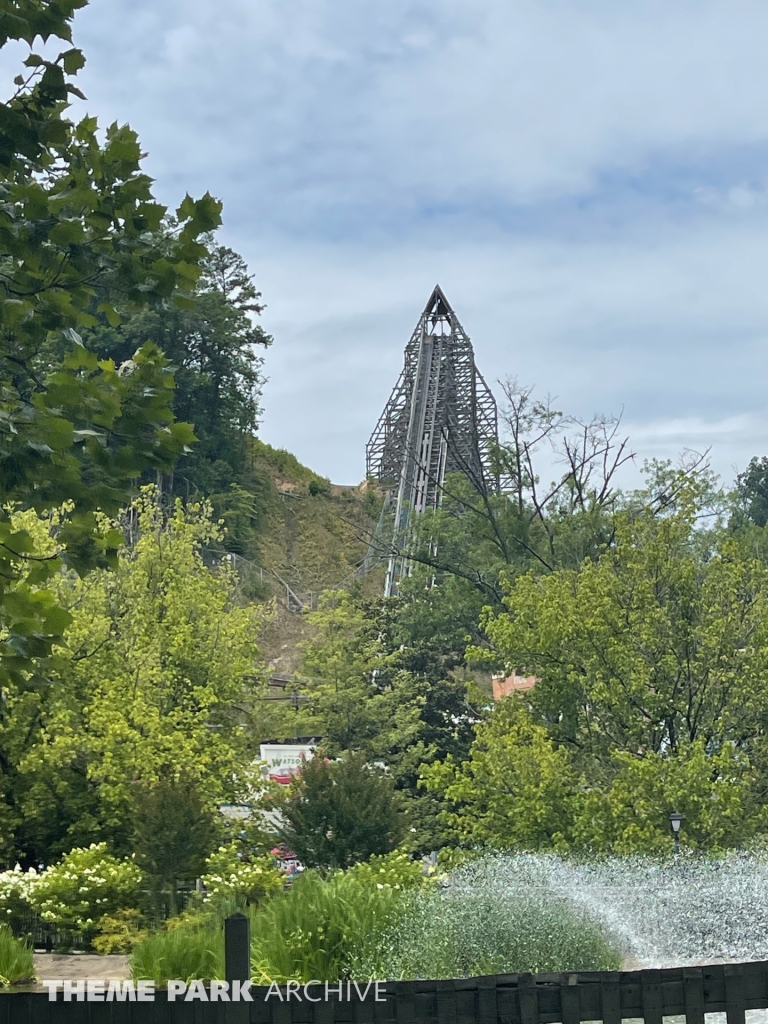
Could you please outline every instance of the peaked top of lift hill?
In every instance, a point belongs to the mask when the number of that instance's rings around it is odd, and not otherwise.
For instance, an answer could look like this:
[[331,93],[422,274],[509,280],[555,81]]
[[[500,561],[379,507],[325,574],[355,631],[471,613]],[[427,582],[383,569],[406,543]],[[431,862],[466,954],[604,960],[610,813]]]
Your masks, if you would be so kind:
[[449,315],[453,310],[439,285],[436,285],[424,309],[424,313],[437,317],[441,317]]

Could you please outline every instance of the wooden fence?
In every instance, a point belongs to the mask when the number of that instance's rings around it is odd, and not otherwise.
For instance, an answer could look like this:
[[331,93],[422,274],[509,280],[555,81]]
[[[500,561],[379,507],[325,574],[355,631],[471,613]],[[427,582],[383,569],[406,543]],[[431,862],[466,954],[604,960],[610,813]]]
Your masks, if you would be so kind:
[[[685,1016],[687,1024],[705,1024],[705,1013],[726,1012],[728,1024],[745,1024],[745,1011],[768,1008],[768,961],[627,972],[598,972],[551,974],[521,974],[434,981],[385,982],[374,985],[343,983],[250,988],[251,1001],[225,1002],[214,985],[176,992],[171,1000],[167,991],[157,991],[152,1001],[143,1002],[129,992],[111,992],[112,998],[88,1002],[83,982],[79,991],[58,992],[55,999],[40,991],[0,993],[0,1024],[580,1024],[583,1020],[617,1024],[630,1019],[642,1019],[647,1024],[661,1024],[664,1017]],[[238,912],[224,921],[225,976],[228,980],[248,978],[250,970],[250,921]]]
[[167,993],[159,990],[154,1002],[63,1002],[61,991],[52,1003],[45,992],[5,992],[0,994],[0,1024],[232,1024],[550,1024],[600,1020],[607,1024],[616,1024],[629,1018],[642,1018],[646,1024],[661,1024],[663,1016],[684,1015],[689,1024],[704,1024],[704,1013],[726,1012],[728,1024],[744,1024],[746,1010],[768,1008],[768,961],[628,972],[606,972],[500,976],[441,981],[389,982],[379,988],[379,1003],[372,987],[362,1001],[353,986],[350,1000],[344,988],[340,997],[332,985],[326,1002],[322,985],[308,991],[320,1002],[307,1001],[302,990],[287,1000],[285,987],[279,995],[264,988],[252,988],[253,1003],[167,1001]]

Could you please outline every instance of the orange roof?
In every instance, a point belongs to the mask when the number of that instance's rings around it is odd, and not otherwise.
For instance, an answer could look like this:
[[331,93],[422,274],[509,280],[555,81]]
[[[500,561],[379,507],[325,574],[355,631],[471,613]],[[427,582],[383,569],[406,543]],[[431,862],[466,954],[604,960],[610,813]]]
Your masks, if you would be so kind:
[[537,681],[536,677],[532,675],[524,676],[514,672],[507,676],[492,676],[493,694],[494,700],[498,700],[515,692],[521,692],[529,690],[533,688]]

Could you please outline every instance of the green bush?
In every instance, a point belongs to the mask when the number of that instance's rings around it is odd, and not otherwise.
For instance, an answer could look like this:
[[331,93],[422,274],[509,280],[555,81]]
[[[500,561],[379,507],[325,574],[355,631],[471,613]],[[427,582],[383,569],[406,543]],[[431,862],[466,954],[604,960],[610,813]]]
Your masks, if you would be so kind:
[[373,855],[366,861],[353,865],[347,872],[348,877],[364,885],[380,888],[386,886],[403,890],[430,883],[420,862],[413,860],[407,852],[400,850],[382,855]]
[[280,803],[281,824],[278,837],[309,868],[340,869],[390,851],[399,844],[406,830],[401,796],[395,789],[393,779],[383,770],[369,763],[365,755],[357,751],[333,762],[317,755],[305,763],[300,774],[294,777]]
[[320,477],[310,480],[308,490],[310,495],[313,496],[326,495],[330,493],[331,487],[330,481],[324,478],[318,478]]
[[14,937],[6,925],[0,925],[0,987],[34,979],[35,973],[32,950],[22,941]]
[[203,901],[215,908],[228,905],[239,906],[258,904],[283,888],[284,876],[274,865],[272,858],[267,856],[253,857],[247,861],[241,856],[236,843],[221,847],[207,858],[202,881],[206,891]]
[[94,927],[103,916],[136,906],[143,874],[134,861],[118,859],[107,853],[106,842],[85,848],[75,848],[65,855],[59,863],[47,869],[37,877],[30,889],[29,899],[32,907],[44,921],[74,932],[81,932]]
[[154,934],[135,947],[129,960],[133,979],[151,979],[159,986],[165,985],[169,979],[182,979],[188,982],[193,979],[199,979],[207,982],[215,978],[223,978],[224,960],[224,947],[223,928],[200,928],[180,927],[173,930]]
[[60,862],[39,873],[33,867],[24,873],[18,868],[0,873],[0,923],[5,923],[14,932],[20,932],[25,919],[34,913],[44,921],[65,931],[78,934],[95,928],[102,917],[137,907],[143,874],[133,860],[121,860],[109,854],[105,842],[85,848],[75,848],[65,855]]
[[[289,979],[335,981],[342,977],[350,977],[349,968],[369,935],[380,933],[393,918],[404,893],[426,884],[420,865],[411,861],[405,853],[397,852],[375,858],[346,872],[336,872],[326,879],[314,871],[306,871],[286,893],[265,882],[263,872],[246,882],[255,884],[259,898],[275,893],[263,907],[251,908],[252,976],[256,983],[283,982]],[[168,922],[167,931],[153,935],[135,947],[130,961],[134,978],[153,978],[159,986],[171,978],[183,979],[220,977],[223,963],[223,916],[237,908],[226,899],[243,895],[235,883],[229,884],[227,870],[239,871],[239,866],[231,863],[231,849],[222,850],[218,868],[222,879],[220,899],[194,904],[185,914]]]
[[366,979],[434,979],[504,973],[615,970],[621,966],[621,954],[614,939],[586,911],[551,892],[539,863],[525,858],[502,858],[490,856],[472,861],[450,875],[447,888],[425,887],[406,892],[395,906],[395,915],[378,934],[369,933],[348,966],[354,977]]
[[306,871],[286,894],[274,897],[264,908],[251,915],[252,957],[252,977],[257,983],[282,982],[288,979],[334,981],[341,977],[351,977],[349,970],[366,936],[379,934],[394,917],[398,903],[403,897],[402,891],[387,884],[371,884],[355,877],[355,871],[334,874],[326,880],[313,871]]
[[114,914],[107,914],[100,919],[98,927],[99,933],[93,940],[93,946],[97,954],[103,955],[130,953],[135,947],[147,938],[148,934],[144,927],[145,922],[144,917],[140,911],[136,909],[119,910]]

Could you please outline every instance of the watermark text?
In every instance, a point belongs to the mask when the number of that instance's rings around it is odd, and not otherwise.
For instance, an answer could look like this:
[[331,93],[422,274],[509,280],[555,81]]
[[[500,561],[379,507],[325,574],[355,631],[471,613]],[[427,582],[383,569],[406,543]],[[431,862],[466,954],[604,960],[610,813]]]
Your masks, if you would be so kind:
[[[263,1000],[277,999],[282,1002],[363,1002],[367,1000],[383,1003],[386,999],[385,983],[381,981],[358,982],[342,981],[331,983],[314,979],[304,983],[293,979],[281,985],[273,981],[263,992]],[[154,1002],[157,991],[153,980],[59,980],[44,980],[40,983],[47,989],[49,1001],[80,1002]],[[231,981],[213,980],[207,985],[201,980],[168,980],[167,985],[167,1001],[172,1002],[254,1002],[254,996],[262,999],[262,991],[253,989],[251,981]]]

